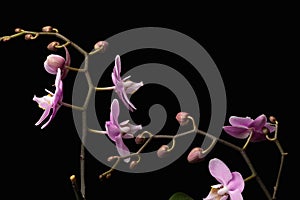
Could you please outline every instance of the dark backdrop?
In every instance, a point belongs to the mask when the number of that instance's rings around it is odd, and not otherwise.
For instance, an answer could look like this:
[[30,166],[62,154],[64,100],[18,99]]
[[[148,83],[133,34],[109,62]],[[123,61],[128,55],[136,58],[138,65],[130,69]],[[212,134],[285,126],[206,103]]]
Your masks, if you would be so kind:
[[[280,123],[279,138],[284,149],[291,154],[291,143],[292,139],[291,124],[292,112],[298,108],[293,102],[295,98],[293,71],[293,53],[290,47],[293,41],[292,11],[283,16],[280,6],[273,11],[255,8],[248,11],[241,9],[232,13],[219,14],[213,10],[208,14],[198,14],[207,9],[182,9],[176,11],[160,12],[154,9],[148,12],[138,9],[122,13],[102,6],[97,12],[51,9],[13,11],[1,17],[0,36],[12,34],[17,27],[38,32],[43,26],[50,25],[56,28],[64,35],[87,51],[91,50],[95,42],[102,40],[120,32],[137,27],[154,26],[169,28],[183,33],[194,39],[204,47],[216,64],[223,78],[227,95],[227,105],[226,124],[231,115],[256,117],[261,114],[276,116]],[[1,193],[9,199],[27,198],[32,199],[75,199],[69,179],[72,174],[79,176],[79,162],[80,140],[75,129],[70,108],[63,107],[49,126],[43,130],[34,125],[42,112],[32,100],[33,94],[44,95],[43,89],[49,86],[49,75],[43,70],[43,63],[49,52],[45,47],[51,39],[45,37],[32,41],[26,41],[21,37],[0,44],[2,77],[1,81],[2,95],[2,164],[3,169],[1,178],[5,188]],[[176,191],[185,192],[195,199],[201,199],[207,195],[210,185],[216,183],[207,170],[208,160],[213,157],[220,157],[235,170],[248,173],[241,158],[232,152],[224,154],[227,149],[219,144],[202,163],[192,165],[186,162],[186,153],[172,165],[154,172],[142,174],[131,174],[120,172],[113,173],[111,179],[100,183],[97,176],[107,168],[95,159],[87,152],[86,185],[87,200],[104,199],[115,199],[121,196],[133,199],[167,199]],[[273,143],[250,144],[249,155],[270,191],[272,191],[280,159],[280,155]],[[291,165],[289,154],[284,165],[278,193],[278,199],[285,199],[288,194],[288,172]],[[253,180],[245,184],[244,199],[266,199],[257,183]],[[76,73],[71,73],[63,87],[71,89]],[[80,65],[82,61],[81,56],[72,56],[72,65]],[[135,60],[127,58],[128,65]],[[65,100],[72,99],[69,92]],[[223,133],[221,137],[232,140]],[[169,59],[165,57],[159,57],[164,61]],[[239,141],[233,139],[237,144],[242,145]],[[202,128],[206,129],[205,120]],[[140,55],[138,61],[143,61]],[[282,8],[287,12],[289,8]]]

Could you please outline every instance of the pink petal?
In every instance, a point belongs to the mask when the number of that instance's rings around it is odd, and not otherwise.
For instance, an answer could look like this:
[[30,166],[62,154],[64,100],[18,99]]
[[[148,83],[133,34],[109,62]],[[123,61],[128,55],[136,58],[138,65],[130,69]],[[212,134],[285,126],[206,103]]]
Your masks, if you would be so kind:
[[121,74],[121,62],[120,57],[118,54],[115,58],[116,73],[119,75]]
[[[120,135],[116,137],[116,142],[115,140],[117,150],[120,155],[120,156],[124,157],[122,156],[126,156],[130,155],[130,152],[126,145],[124,143],[122,139],[121,135]],[[123,161],[128,163],[130,160],[130,158],[126,158],[127,159],[123,159],[125,160]]]
[[106,131],[110,139],[115,142],[116,141],[116,137],[120,135],[121,135],[120,130],[115,124],[112,123],[114,122],[109,121],[108,120],[105,124]]
[[250,130],[249,129],[245,127],[231,126],[223,126],[223,130],[230,135],[236,138],[243,139],[247,138],[249,136],[250,132]]
[[250,124],[249,123],[249,127],[252,127],[256,129],[257,130],[261,130],[265,125],[267,121],[267,119],[265,115],[263,114],[259,116]]
[[117,84],[117,82],[121,81],[121,74],[120,76],[121,70],[121,64],[120,57],[118,54],[115,59],[115,65],[113,69],[112,78],[115,85]]
[[66,66],[70,66],[71,60],[71,59],[68,49],[67,50],[66,46],[64,46],[66,57],[62,73],[62,75],[61,79],[64,79],[67,75],[69,71],[70,70],[66,68]]
[[233,190],[235,191],[230,191],[228,192],[231,200],[243,200],[243,196],[242,196],[241,192],[237,191],[239,190]]
[[266,123],[265,127],[268,128],[270,133],[274,132],[276,129],[277,128],[269,123]]
[[42,115],[39,120],[35,123],[36,126],[43,122],[48,116],[50,112],[51,108],[52,107],[47,107],[44,111]]
[[118,119],[120,110],[119,109],[119,103],[117,99],[113,99],[113,100],[111,104],[110,120],[112,122],[117,126],[119,126]]
[[230,191],[234,191],[236,190],[240,192],[241,193],[244,189],[245,182],[244,181],[242,175],[238,172],[232,172],[232,178],[228,184],[227,187],[229,190]]
[[127,108],[127,109],[131,111],[136,110],[136,107],[132,104],[127,95],[124,89],[123,88],[121,95],[122,96],[121,99]]
[[[125,86],[125,92],[128,94],[132,94],[136,92],[142,85],[143,87],[143,82],[136,83],[131,81],[130,82],[132,83],[127,87]],[[128,82],[129,80],[127,81],[126,82]],[[125,85],[126,83],[124,83],[124,84]]]
[[224,185],[228,185],[226,184],[232,179],[232,175],[230,169],[220,160],[216,158],[214,158],[209,161],[209,170],[212,176],[220,183]]
[[231,116],[229,119],[229,123],[233,126],[244,126],[248,127],[248,125],[254,120],[248,117],[243,117]]

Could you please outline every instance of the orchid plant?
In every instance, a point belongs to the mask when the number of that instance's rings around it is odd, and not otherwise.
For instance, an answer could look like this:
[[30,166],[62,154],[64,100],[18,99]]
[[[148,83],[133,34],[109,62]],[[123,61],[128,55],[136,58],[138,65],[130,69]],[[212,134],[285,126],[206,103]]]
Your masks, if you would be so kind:
[[[14,34],[0,37],[0,42],[6,42],[14,38],[24,35],[26,40],[33,40],[41,36],[54,36],[63,41],[63,45],[56,41],[51,42],[47,47],[49,50],[54,51],[61,48],[65,49],[65,57],[57,54],[52,54],[48,55],[44,63],[44,69],[50,74],[55,75],[53,92],[46,88],[47,95],[41,97],[33,96],[33,100],[44,110],[40,118],[35,125],[38,126],[45,121],[48,116],[50,118],[40,127],[43,129],[55,123],[55,117],[58,113],[59,109],[63,106],[82,112],[82,118],[86,119],[87,111],[87,104],[90,97],[90,93],[87,94],[85,104],[82,106],[75,105],[64,102],[63,95],[63,81],[66,81],[69,72],[84,73],[88,80],[89,88],[95,91],[112,90],[117,94],[118,98],[113,99],[111,103],[109,120],[105,122],[105,131],[92,129],[87,126],[87,120],[83,120],[82,140],[89,133],[93,133],[107,135],[110,140],[114,142],[118,155],[109,156],[107,161],[114,162],[111,168],[100,175],[98,179],[109,178],[118,164],[122,161],[129,165],[129,169],[134,169],[142,160],[140,154],[149,145],[153,139],[172,139],[172,145],[162,145],[157,151],[157,156],[162,159],[172,153],[176,143],[175,141],[189,134],[196,134],[201,136],[208,137],[211,141],[210,145],[205,149],[196,146],[190,152],[187,157],[188,163],[200,163],[207,155],[217,142],[239,152],[249,168],[251,172],[250,176],[243,175],[236,169],[232,172],[222,159],[221,156],[215,157],[210,159],[208,168],[211,175],[216,181],[216,184],[207,187],[207,194],[199,194],[199,198],[206,200],[242,200],[245,184],[250,180],[255,179],[268,200],[276,199],[276,195],[279,185],[284,159],[287,154],[283,149],[278,138],[278,120],[273,116],[269,116],[269,121],[267,116],[262,114],[254,119],[248,117],[230,116],[228,125],[223,126],[224,133],[237,139],[245,140],[245,144],[241,147],[229,141],[218,138],[211,134],[198,129],[198,125],[195,122],[194,118],[184,111],[180,112],[175,116],[180,126],[191,126],[190,130],[174,135],[158,135],[154,134],[149,131],[143,131],[142,125],[131,124],[129,120],[119,122],[120,105],[119,99],[128,110],[133,113],[137,108],[130,100],[130,95],[138,91],[140,87],[143,87],[143,82],[134,82],[130,80],[131,76],[122,78],[121,69],[121,57],[116,54],[114,62],[115,64],[111,75],[113,86],[109,87],[98,87],[93,85],[90,79],[87,62],[82,68],[71,67],[71,57],[68,48],[72,47],[85,56],[97,53],[103,53],[108,46],[107,41],[99,41],[95,43],[94,50],[88,53],[76,44],[64,36],[60,34],[56,28],[49,26],[44,26],[40,32],[32,31],[27,31],[17,27]],[[273,193],[270,192],[256,171],[246,152],[248,144],[258,142],[273,142],[277,147],[281,155],[281,159]],[[84,142],[82,142],[80,156],[80,186],[78,185],[76,175],[70,177],[76,199],[81,200],[86,199],[85,186],[85,151]],[[123,139],[134,139],[136,144],[142,145],[137,151],[132,153],[129,148],[124,142]],[[194,199],[187,194],[180,192],[176,192],[170,198],[170,200],[187,199]],[[139,159],[130,159],[134,157]]]

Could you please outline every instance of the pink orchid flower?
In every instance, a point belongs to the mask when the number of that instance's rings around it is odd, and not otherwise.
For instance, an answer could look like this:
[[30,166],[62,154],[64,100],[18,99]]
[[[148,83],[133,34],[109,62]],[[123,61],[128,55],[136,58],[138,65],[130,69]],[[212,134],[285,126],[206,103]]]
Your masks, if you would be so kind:
[[[123,138],[134,138],[134,135],[137,131],[142,129],[142,125],[134,125],[129,123],[129,120],[124,121],[119,124],[118,119],[120,110],[119,109],[119,103],[117,99],[114,99],[111,104],[110,121],[105,122],[106,132],[111,140],[115,142],[117,150],[121,157],[130,155],[130,152],[127,146],[123,143]],[[126,162],[129,162],[131,158],[127,158],[123,160]]]
[[121,62],[120,57],[118,54],[115,59],[115,65],[112,74],[112,80],[115,86],[115,91],[124,104],[127,108],[127,109],[131,111],[136,110],[136,108],[130,101],[127,95],[127,94],[131,94],[131,95],[135,92],[142,86],[143,86],[143,82],[142,81],[138,83],[134,82],[133,82],[129,80],[130,76],[126,77],[127,78],[122,79],[120,74],[121,72]]
[[242,175],[238,172],[231,172],[229,168],[226,166],[224,162],[216,158],[214,158],[209,161],[209,170],[211,174],[220,184],[215,185],[211,186],[211,190],[207,197],[202,200],[227,200],[229,196],[231,200],[243,200],[242,191],[244,190],[244,186],[245,184]]
[[46,90],[48,93],[49,94],[42,97],[37,97],[34,94],[33,101],[37,102],[40,108],[44,109],[44,111],[42,115],[35,125],[40,125],[49,115],[52,108],[52,112],[48,120],[41,128],[42,129],[44,128],[52,121],[56,114],[58,110],[61,106],[60,102],[62,101],[63,97],[63,84],[61,78],[61,70],[59,67],[57,70],[56,80],[55,78],[55,86],[56,88],[54,93],[51,92],[47,90]]
[[229,118],[229,122],[232,126],[224,126],[223,129],[226,132],[230,135],[236,138],[240,139],[244,139],[248,137],[251,133],[252,131],[252,136],[250,140],[252,142],[257,142],[261,141],[266,140],[266,136],[263,131],[263,127],[268,129],[270,133],[275,131],[275,127],[268,123],[267,120],[266,116],[263,114],[254,119],[254,120],[249,117],[242,117],[232,116]]

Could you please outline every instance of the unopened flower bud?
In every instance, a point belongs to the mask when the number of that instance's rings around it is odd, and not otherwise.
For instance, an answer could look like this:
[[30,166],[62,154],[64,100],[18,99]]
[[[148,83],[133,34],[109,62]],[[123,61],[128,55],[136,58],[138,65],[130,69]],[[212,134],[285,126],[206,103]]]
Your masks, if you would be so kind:
[[52,51],[57,51],[56,45],[57,47],[59,44],[59,42],[55,41],[54,41],[52,42],[49,44],[48,44],[47,48]]
[[105,178],[106,176],[106,179],[109,179],[111,177],[111,173],[107,173],[109,174],[106,174]]
[[8,36],[4,36],[2,39],[3,43],[4,42],[8,41],[12,38]]
[[157,156],[160,158],[162,158],[166,156],[169,152],[168,149],[169,151],[169,146],[167,145],[163,145],[158,149],[157,154]]
[[52,55],[48,55],[46,61],[44,63],[44,67],[47,72],[51,74],[55,74],[57,73],[57,69],[59,68],[63,69],[65,66],[65,60],[62,56],[54,54],[50,54]]
[[111,156],[107,158],[107,161],[110,162],[118,157],[116,156]]
[[20,28],[16,28],[15,31],[17,33],[24,31]]
[[277,120],[276,119],[274,116],[270,116],[269,118],[270,122],[275,123],[276,123]]
[[176,116],[177,121],[178,121],[181,126],[186,125],[188,123],[188,119],[189,113],[185,112],[179,112]]
[[25,36],[25,40],[29,40],[33,39],[34,36],[31,34],[26,34]]
[[94,49],[97,49],[95,50],[100,49],[103,51],[105,51],[106,47],[107,49],[108,43],[109,42],[104,41],[100,41],[98,42],[94,45]]
[[202,152],[203,152],[203,149],[199,147],[194,147],[196,148],[193,148],[190,152],[187,157],[188,162],[191,163],[195,163],[199,162],[203,160],[205,156]]
[[133,160],[135,161],[131,161],[129,168],[132,169],[133,169],[137,166],[138,162],[139,161]]
[[51,26],[46,26],[42,28],[42,31],[45,32],[52,32],[53,31],[53,27]]
[[140,134],[141,135],[137,135],[135,139],[135,143],[137,144],[141,144],[145,142],[145,137],[144,136]]

